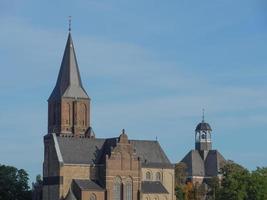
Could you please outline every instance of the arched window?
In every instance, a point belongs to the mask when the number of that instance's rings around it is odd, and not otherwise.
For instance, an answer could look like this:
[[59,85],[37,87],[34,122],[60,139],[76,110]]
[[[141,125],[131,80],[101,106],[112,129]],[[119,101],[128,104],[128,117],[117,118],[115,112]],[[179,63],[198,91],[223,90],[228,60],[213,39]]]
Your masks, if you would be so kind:
[[160,172],[157,172],[156,175],[156,181],[160,181],[161,180],[161,176]]
[[130,178],[128,178],[125,185],[125,195],[126,199],[124,200],[132,200],[132,179]]
[[151,180],[151,173],[150,172],[146,172],[146,180]]
[[91,194],[89,200],[97,200],[97,199],[95,194]]
[[87,117],[87,106],[85,104],[81,104],[79,107],[80,119],[79,123],[81,124],[79,125],[84,125],[82,126],[86,125]]
[[70,124],[70,112],[71,114],[70,110],[71,112],[70,105],[69,103],[64,103],[63,105],[63,109],[64,115],[63,115],[65,123],[68,125]]
[[122,189],[122,185],[120,177],[116,177],[114,181],[113,190],[113,200],[119,200],[123,199],[120,197],[122,196],[121,193]]

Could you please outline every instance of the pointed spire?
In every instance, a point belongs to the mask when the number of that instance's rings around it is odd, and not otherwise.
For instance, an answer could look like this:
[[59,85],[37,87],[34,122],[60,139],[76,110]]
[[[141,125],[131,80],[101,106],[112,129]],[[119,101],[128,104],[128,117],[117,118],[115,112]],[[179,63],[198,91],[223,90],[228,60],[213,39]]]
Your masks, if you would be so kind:
[[53,100],[62,98],[60,97],[81,98],[89,98],[86,92],[83,87],[81,79],[77,61],[76,57],[73,43],[71,35],[71,33],[69,32],[67,41],[62,61],[60,69],[58,76],[56,85],[52,93],[49,98],[49,100]]

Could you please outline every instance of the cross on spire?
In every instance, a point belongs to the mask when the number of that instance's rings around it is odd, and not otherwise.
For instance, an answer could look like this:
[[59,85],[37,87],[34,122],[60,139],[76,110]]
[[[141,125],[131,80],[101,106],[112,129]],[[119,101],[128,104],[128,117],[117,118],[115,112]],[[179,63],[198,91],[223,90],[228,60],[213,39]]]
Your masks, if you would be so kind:
[[202,112],[202,122],[206,121],[205,120],[205,109],[203,107]]
[[72,18],[73,17],[69,16],[69,21],[68,19],[69,24],[69,28],[68,29],[70,33],[71,31],[71,26]]
[[86,92],[83,87],[80,75],[78,64],[76,57],[73,43],[72,38],[70,33],[69,32],[67,42],[65,48],[63,58],[61,64],[60,70],[58,76],[56,85],[52,93],[49,98],[50,100],[55,99],[60,99],[63,97],[73,98],[77,99],[82,98],[88,99],[89,98]]

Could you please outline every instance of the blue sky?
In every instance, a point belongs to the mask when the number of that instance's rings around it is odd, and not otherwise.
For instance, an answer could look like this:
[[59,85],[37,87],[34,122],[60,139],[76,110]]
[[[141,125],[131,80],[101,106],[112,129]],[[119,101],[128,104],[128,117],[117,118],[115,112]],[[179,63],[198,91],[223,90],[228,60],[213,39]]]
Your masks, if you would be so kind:
[[184,0],[154,1],[150,0],[120,1],[111,0],[47,1],[0,0],[0,64],[1,68],[0,79],[0,164],[7,164],[26,169],[33,180],[36,174],[42,173],[43,149],[43,137],[47,130],[47,99],[55,84],[67,37],[68,15],[73,16],[72,34],[84,86],[92,100],[92,125],[97,137],[109,137],[118,136],[124,127],[131,139],[158,139],[172,162],[178,162],[194,145],[194,130],[201,117],[202,108],[206,109],[206,119],[213,128],[213,147],[218,150],[227,158],[235,161],[252,170],[259,166],[267,166],[267,55],[267,2],[263,0],[208,0],[202,1]]

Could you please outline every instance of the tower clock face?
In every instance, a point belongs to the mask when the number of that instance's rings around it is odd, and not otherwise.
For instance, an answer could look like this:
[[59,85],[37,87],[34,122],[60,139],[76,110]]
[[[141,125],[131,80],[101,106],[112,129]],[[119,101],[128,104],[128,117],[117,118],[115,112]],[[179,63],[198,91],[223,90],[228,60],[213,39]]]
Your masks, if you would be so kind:
[[202,134],[201,137],[202,139],[206,139],[206,135],[204,134]]

